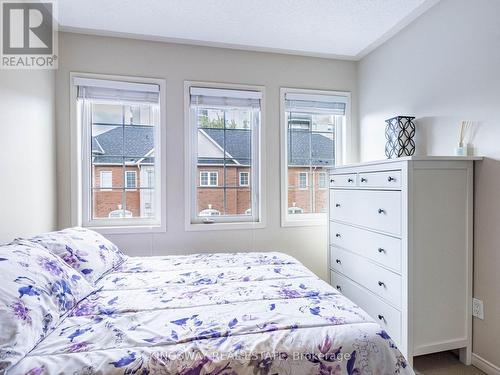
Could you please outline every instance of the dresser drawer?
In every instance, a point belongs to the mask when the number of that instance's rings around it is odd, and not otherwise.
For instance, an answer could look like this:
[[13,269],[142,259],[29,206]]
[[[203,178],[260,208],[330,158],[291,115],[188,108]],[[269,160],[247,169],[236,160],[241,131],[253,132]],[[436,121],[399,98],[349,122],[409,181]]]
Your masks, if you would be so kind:
[[360,256],[336,247],[330,247],[331,254],[330,259],[332,269],[346,276],[370,290],[374,293],[388,301],[397,308],[401,308],[401,276],[393,272],[379,266]]
[[401,170],[395,170],[393,171],[369,172],[359,173],[359,186],[362,187],[385,188],[400,188],[402,184],[401,183]]
[[355,187],[357,184],[357,174],[337,174],[333,175],[330,175],[330,187]]
[[331,277],[332,285],[339,290],[339,291],[369,314],[388,333],[395,342],[397,346],[400,346],[401,334],[401,312],[386,303],[369,291],[358,285],[347,278],[334,271],[331,271]]
[[330,215],[331,219],[337,220],[397,235],[401,234],[401,191],[381,191],[359,190],[348,190],[334,189],[330,191]]
[[401,240],[396,238],[343,224],[330,221],[330,244],[349,250],[370,259],[394,270],[400,272],[401,268]]

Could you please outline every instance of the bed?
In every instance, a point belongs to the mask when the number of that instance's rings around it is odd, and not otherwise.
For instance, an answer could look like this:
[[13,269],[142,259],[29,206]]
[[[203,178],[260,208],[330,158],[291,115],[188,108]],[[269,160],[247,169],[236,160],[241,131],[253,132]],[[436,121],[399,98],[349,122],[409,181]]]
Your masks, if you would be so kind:
[[[184,256],[126,257],[113,250],[114,260],[107,262],[106,256],[100,256],[97,261],[104,261],[110,269],[102,273],[88,268],[91,261],[80,261],[92,250],[75,251],[76,244],[53,247],[61,239],[55,239],[46,249],[62,258],[87,281],[91,288],[74,297],[73,304],[68,304],[56,323],[49,327],[31,350],[19,354],[4,367],[6,374],[69,374],[80,375],[103,374],[228,374],[350,374],[414,374],[391,339],[366,313],[290,256],[278,252],[201,254]],[[42,241],[35,239],[36,251],[41,252]],[[0,354],[9,351],[0,345]],[[99,252],[106,248],[107,244],[98,246]],[[73,287],[81,291],[82,285]],[[31,246],[24,241],[21,246]],[[69,274],[68,280],[76,279]]]

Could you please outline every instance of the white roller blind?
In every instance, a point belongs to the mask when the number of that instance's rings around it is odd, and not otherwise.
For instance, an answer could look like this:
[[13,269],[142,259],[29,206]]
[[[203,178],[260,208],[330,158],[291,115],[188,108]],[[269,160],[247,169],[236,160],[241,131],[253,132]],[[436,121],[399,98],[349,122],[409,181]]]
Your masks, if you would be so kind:
[[153,103],[159,103],[160,86],[156,84],[139,83],[133,82],[93,79],[79,77],[75,77],[73,83],[78,89],[78,98],[91,99],[132,102]]
[[323,113],[331,115],[345,115],[348,98],[344,96],[336,95],[305,94],[302,93],[285,93],[285,102],[286,110],[291,112],[310,113]]
[[235,90],[229,89],[220,89],[197,87],[190,87],[191,106],[216,107],[228,107],[251,108],[260,108],[260,101],[262,98],[262,93],[258,91]]

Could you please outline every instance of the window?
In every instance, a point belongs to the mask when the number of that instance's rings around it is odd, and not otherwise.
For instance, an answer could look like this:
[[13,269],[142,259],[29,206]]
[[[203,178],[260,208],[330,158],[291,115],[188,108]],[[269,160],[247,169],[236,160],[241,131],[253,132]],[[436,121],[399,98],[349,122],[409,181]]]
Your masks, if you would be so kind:
[[220,211],[213,209],[211,204],[209,204],[207,209],[200,211],[199,216],[220,216]]
[[101,191],[110,191],[112,188],[112,171],[100,171],[100,183]]
[[240,172],[239,175],[239,185],[244,187],[249,186],[249,172]]
[[319,172],[318,177],[318,185],[320,189],[324,189],[328,188],[328,176],[327,172]]
[[328,172],[330,168],[340,163],[344,153],[344,144],[350,101],[350,95],[346,93],[293,89],[281,89],[282,127],[282,225],[305,225],[326,223],[326,216],[328,201]]
[[81,214],[81,225],[91,227],[143,226],[150,228],[162,225],[162,219],[160,175],[160,154],[160,83],[145,83],[129,81],[118,81],[74,76],[72,82],[75,88],[76,104],[76,115],[78,120],[79,138],[81,147],[80,178],[81,201],[79,205]]
[[137,187],[137,172],[135,171],[125,171],[125,181],[126,189],[131,190],[135,190]]
[[119,205],[118,209],[110,212],[108,215],[109,218],[131,218],[132,216],[132,212],[127,210],[123,210],[120,205]]
[[[253,223],[261,221],[260,166],[261,99],[262,93],[260,87],[247,90],[223,87],[206,87],[202,84],[186,84],[186,93],[188,101],[189,121],[189,160],[188,164],[190,168],[188,186],[192,186],[191,198],[188,203],[190,215],[188,229],[194,224],[213,223]],[[199,183],[195,182],[198,175]],[[207,168],[216,169],[211,171]]]
[[298,188],[301,189],[307,189],[308,185],[308,176],[307,172],[299,172],[298,177]]
[[[304,210],[302,208],[294,206],[288,208],[288,214],[303,214],[304,212]],[[294,203],[295,205],[295,202]]]
[[205,187],[214,187],[218,186],[218,172],[213,172],[201,171],[200,174],[200,186]]

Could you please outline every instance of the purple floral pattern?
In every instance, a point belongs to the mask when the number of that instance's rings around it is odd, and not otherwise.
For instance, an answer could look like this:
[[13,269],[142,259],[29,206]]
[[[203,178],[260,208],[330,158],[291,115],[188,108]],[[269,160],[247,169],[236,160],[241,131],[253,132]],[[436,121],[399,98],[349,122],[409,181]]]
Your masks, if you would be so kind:
[[11,307],[15,318],[18,319],[25,324],[30,325],[32,324],[32,319],[30,315],[30,310],[24,303],[21,299],[18,299],[11,304]]
[[74,374],[199,374],[226,375],[317,374],[321,375],[390,374],[414,374],[389,336],[362,310],[308,270],[294,259],[279,253],[246,253],[242,254],[203,254],[175,257],[130,258],[122,265],[97,283],[98,290],[77,305],[47,338],[14,367],[12,373],[27,374],[69,373]]
[[127,257],[119,250],[117,246],[98,233],[84,228],[69,228],[61,231],[47,233],[31,238],[30,241],[40,244],[61,258],[71,267],[80,272],[83,277],[89,282],[93,284],[104,275],[121,264]]
[[0,274],[2,278],[0,285],[0,319],[2,326],[0,333],[0,370],[8,368],[33,349],[36,344],[53,330],[65,315],[80,301],[92,293],[93,289],[76,271],[67,265],[59,258],[39,245],[29,242],[20,242],[0,247]]

